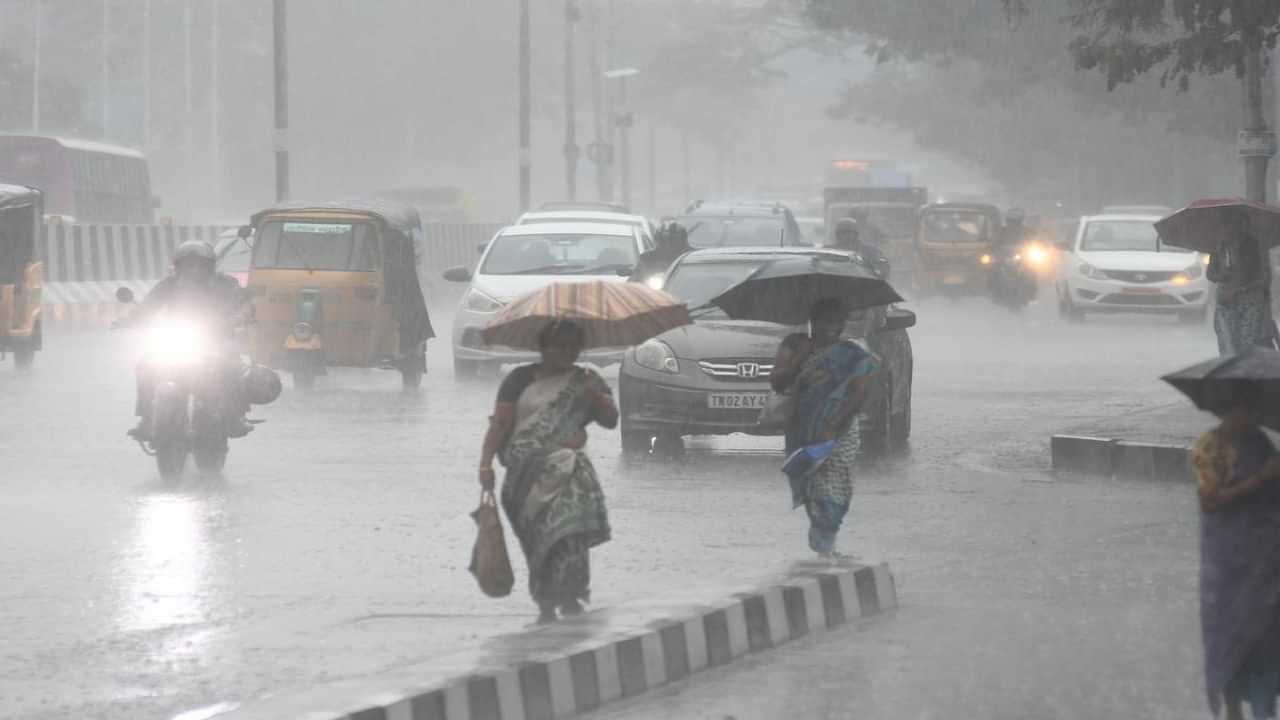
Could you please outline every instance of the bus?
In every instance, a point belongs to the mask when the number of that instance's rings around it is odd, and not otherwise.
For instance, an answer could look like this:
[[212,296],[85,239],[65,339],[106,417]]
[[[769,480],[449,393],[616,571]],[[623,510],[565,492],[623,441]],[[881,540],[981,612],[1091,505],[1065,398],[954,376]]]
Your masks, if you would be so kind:
[[157,200],[152,196],[147,159],[144,154],[134,149],[86,140],[30,135],[0,135],[0,181],[36,187],[44,192],[46,216],[58,216],[69,222],[143,224],[152,223]]

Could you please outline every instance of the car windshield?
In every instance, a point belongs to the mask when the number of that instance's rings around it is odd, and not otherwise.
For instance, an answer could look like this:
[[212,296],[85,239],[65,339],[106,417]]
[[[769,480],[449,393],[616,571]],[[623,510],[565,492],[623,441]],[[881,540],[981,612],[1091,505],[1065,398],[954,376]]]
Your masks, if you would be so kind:
[[634,267],[637,259],[636,241],[630,235],[607,235],[568,233],[540,235],[501,235],[495,238],[480,270],[482,274],[505,275],[534,274],[585,274],[616,275],[619,270]]
[[927,242],[970,243],[985,242],[989,240],[988,218],[984,214],[971,211],[931,211],[922,218],[922,239]]
[[217,269],[221,272],[227,273],[248,272],[250,268],[252,256],[252,250],[246,242],[241,239],[237,238],[220,249],[217,261]]
[[1176,252],[1185,253],[1190,251],[1161,243],[1153,224],[1149,221],[1129,220],[1091,221],[1086,227],[1080,246],[1080,251],[1097,252],[1114,252],[1127,251],[1150,252]]
[[764,216],[687,216],[678,220],[688,231],[688,243],[695,248],[733,247],[746,246],[765,246],[776,247],[784,245],[784,216]]
[[710,300],[744,279],[763,265],[765,260],[751,261],[697,262],[678,264],[663,287],[665,291],[684,301],[696,317],[725,317],[724,313],[713,306],[708,306]]
[[366,223],[274,222],[263,224],[254,246],[253,267],[258,268],[342,271],[375,271],[378,266],[377,234],[373,226]]

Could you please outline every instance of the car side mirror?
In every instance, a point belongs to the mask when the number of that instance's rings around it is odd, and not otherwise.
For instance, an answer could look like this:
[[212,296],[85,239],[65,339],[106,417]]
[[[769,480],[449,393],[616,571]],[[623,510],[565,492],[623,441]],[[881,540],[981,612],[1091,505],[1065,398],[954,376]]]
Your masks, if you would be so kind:
[[620,277],[630,277],[634,272],[634,267],[630,266],[620,267],[616,269],[616,274]]
[[462,266],[455,266],[444,271],[443,276],[446,281],[462,283],[463,282],[470,282],[472,278],[472,273],[466,268]]
[[483,254],[487,247],[488,243],[481,243],[477,245],[477,251],[479,254]]
[[117,301],[123,304],[129,304],[133,302],[135,298],[133,291],[127,287],[119,287],[115,294]]
[[250,237],[253,233],[253,229],[250,225],[245,225],[239,227],[237,231],[237,236],[242,239],[246,239]]
[[886,314],[883,329],[885,331],[905,330],[915,326],[917,321],[916,314],[909,310],[895,308],[890,310]]

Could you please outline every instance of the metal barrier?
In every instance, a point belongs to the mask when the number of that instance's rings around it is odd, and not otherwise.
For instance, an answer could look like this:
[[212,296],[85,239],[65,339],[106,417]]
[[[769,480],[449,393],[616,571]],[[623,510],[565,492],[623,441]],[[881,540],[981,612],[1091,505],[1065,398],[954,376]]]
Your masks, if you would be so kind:
[[[191,238],[216,243],[219,234],[229,228],[220,226],[55,224],[45,225],[38,252],[44,263],[45,327],[86,329],[106,327],[119,311],[113,295],[118,287],[128,286],[140,297],[169,272],[171,255],[177,245]],[[446,268],[458,265],[473,267],[479,256],[478,248],[489,240],[503,225],[494,223],[430,223],[424,226],[428,286],[423,289],[428,298],[449,298],[451,289],[441,276]]]

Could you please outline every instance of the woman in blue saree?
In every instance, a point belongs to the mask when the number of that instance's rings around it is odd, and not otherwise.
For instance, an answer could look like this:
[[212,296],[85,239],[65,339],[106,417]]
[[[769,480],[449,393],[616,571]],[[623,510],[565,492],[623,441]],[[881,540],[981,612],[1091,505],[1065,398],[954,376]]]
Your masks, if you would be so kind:
[[492,461],[496,455],[507,469],[501,493],[501,503],[527,560],[530,593],[539,607],[539,623],[555,621],[557,610],[564,616],[580,614],[589,596],[589,549],[611,539],[602,489],[593,466],[583,450],[586,443],[585,427],[593,421],[609,429],[617,425],[618,412],[608,385],[596,372],[576,365],[585,338],[581,327],[567,320],[548,324],[539,337],[541,362],[516,368],[502,382],[482,450],[479,478],[482,489],[493,490],[495,477]]
[[1280,685],[1280,458],[1258,422],[1262,393],[1244,383],[1232,390],[1232,410],[1221,414],[1222,424],[1198,438],[1190,455],[1197,484],[1201,511],[1201,553],[1200,592],[1207,700],[1215,716],[1224,704],[1228,720],[1243,719],[1242,704],[1248,700],[1255,718],[1275,718]]
[[824,300],[814,304],[810,314],[810,334],[790,334],[777,349],[771,383],[774,391],[793,393],[796,405],[786,431],[786,453],[830,441],[835,443],[826,458],[815,467],[789,472],[794,507],[804,506],[810,521],[809,546],[822,557],[832,559],[839,557],[834,547],[837,534],[852,499],[853,473],[859,447],[859,434],[856,419],[865,399],[871,376],[877,368],[877,359],[856,342],[843,338],[849,312],[839,300]]

